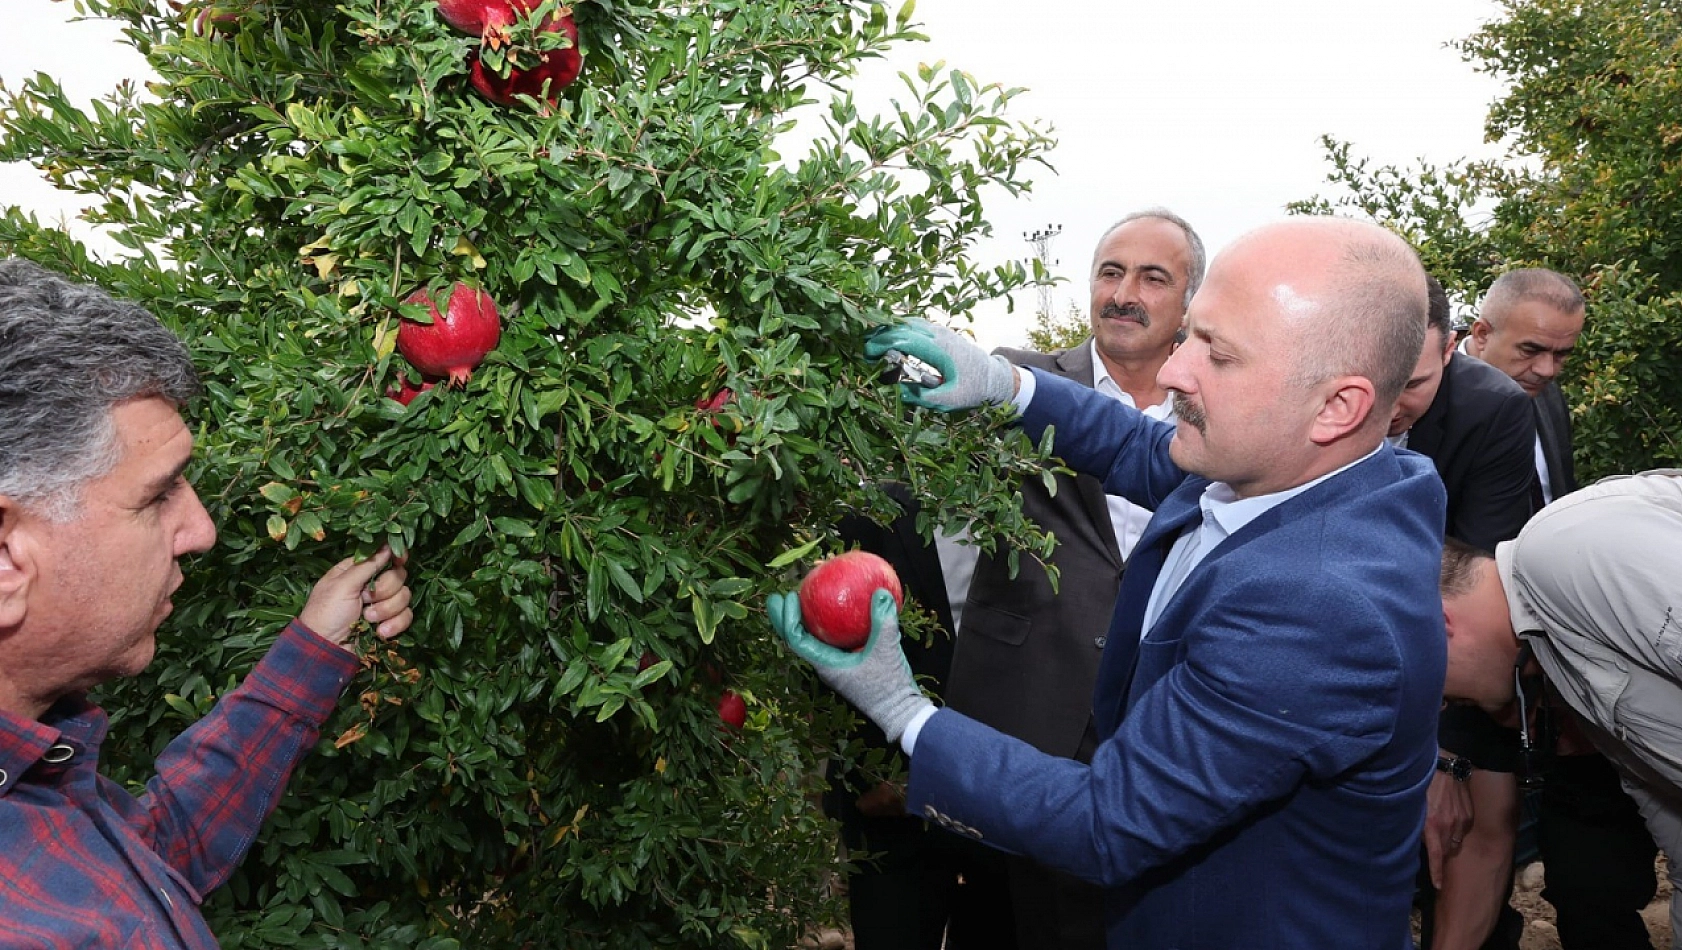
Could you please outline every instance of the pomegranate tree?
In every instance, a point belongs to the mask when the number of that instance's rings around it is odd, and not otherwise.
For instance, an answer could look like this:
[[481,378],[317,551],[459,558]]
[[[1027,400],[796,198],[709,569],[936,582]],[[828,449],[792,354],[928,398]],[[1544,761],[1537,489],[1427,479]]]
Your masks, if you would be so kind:
[[401,320],[396,341],[397,351],[423,375],[435,379],[445,378],[451,386],[465,385],[473,371],[500,340],[501,325],[497,307],[489,295],[458,281],[452,287],[442,314],[425,288],[414,292],[403,302],[427,307],[433,322],[429,324],[406,318]]
[[[851,512],[893,518],[881,480],[905,482],[934,520],[962,520],[1034,557],[1010,498],[1033,464],[994,431],[900,411],[897,396],[858,355],[864,334],[899,313],[957,314],[1020,283],[1019,265],[991,269],[965,259],[987,228],[980,196],[1018,192],[1047,142],[1004,114],[1005,91],[944,67],[913,71],[901,121],[846,100],[857,69],[918,32],[889,2],[663,3],[572,0],[586,71],[576,49],[538,54],[575,36],[555,0],[184,0],[76,0],[77,12],[116,19],[154,71],[144,95],[119,94],[90,107],[35,79],[0,89],[0,160],[32,162],[138,254],[107,261],[50,224],[0,213],[0,254],[27,257],[145,304],[182,332],[210,392],[183,409],[203,449],[195,481],[223,536],[190,573],[148,674],[101,691],[113,723],[107,765],[123,784],[150,778],[154,751],[213,700],[307,597],[306,570],[325,571],[350,546],[411,550],[416,623],[400,641],[369,653],[352,691],[233,879],[203,906],[224,947],[689,950],[798,946],[808,926],[835,920],[833,828],[812,804],[826,761],[855,754],[852,716],[768,630],[764,597],[799,582],[793,565],[839,549],[835,523]],[[553,109],[493,106],[471,82],[472,55],[492,96],[543,94],[509,69],[545,72]],[[193,37],[193,21],[207,4],[240,16],[220,42]],[[407,392],[471,377],[469,396],[435,392],[403,408]],[[783,131],[801,115],[813,120],[795,143]]]

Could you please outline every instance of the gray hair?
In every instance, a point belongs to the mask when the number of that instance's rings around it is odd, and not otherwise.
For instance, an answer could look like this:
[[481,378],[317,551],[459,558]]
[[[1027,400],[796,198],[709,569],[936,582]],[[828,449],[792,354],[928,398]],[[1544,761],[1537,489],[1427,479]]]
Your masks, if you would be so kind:
[[136,304],[118,301],[93,285],[73,283],[26,260],[0,258],[0,493],[57,522],[74,518],[80,507],[80,489],[86,482],[110,471],[119,462],[112,408],[134,398],[161,397],[181,405],[200,391],[199,380],[183,343],[151,313]]
[[1427,276],[1414,250],[1404,241],[1390,232],[1373,226],[1347,231],[1323,323],[1310,333],[1299,350],[1297,381],[1307,386],[1338,376],[1355,375],[1367,378],[1374,385],[1375,407],[1371,416],[1385,422],[1418,361],[1424,345],[1428,318]]
[[1207,265],[1207,254],[1201,238],[1185,219],[1163,207],[1151,207],[1126,215],[1107,228],[1096,242],[1092,266],[1096,267],[1098,250],[1115,230],[1136,220],[1145,219],[1156,219],[1165,221],[1178,227],[1184,234],[1190,255],[1183,305],[1188,307],[1195,293],[1203,281]]
[[1585,300],[1578,286],[1570,277],[1552,270],[1541,268],[1522,268],[1505,272],[1496,279],[1487,292],[1480,307],[1479,316],[1487,324],[1494,328],[1508,308],[1527,301],[1540,302],[1563,314],[1576,314],[1585,310]]

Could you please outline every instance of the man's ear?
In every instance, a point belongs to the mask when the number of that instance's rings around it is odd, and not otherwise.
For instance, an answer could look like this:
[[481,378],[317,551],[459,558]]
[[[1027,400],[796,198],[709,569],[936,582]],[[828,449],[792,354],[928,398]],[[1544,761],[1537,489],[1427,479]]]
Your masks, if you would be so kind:
[[1358,429],[1367,421],[1374,407],[1375,393],[1371,381],[1362,376],[1342,376],[1328,382],[1325,396],[1310,433],[1310,440],[1319,445],[1330,444]]
[[0,634],[20,626],[26,612],[25,608],[33,579],[32,560],[28,554],[23,535],[19,530],[23,510],[13,499],[0,495]]
[[1485,345],[1492,330],[1492,325],[1480,317],[1474,320],[1468,335],[1473,338],[1476,346],[1480,349]]

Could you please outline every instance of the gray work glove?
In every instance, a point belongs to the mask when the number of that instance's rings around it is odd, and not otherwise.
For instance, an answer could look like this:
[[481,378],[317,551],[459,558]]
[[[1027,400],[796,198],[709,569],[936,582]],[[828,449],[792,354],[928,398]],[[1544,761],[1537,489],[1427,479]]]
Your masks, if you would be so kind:
[[1016,393],[1015,368],[1002,356],[990,355],[971,339],[946,327],[916,319],[876,330],[865,342],[865,355],[871,359],[882,359],[891,349],[920,359],[938,370],[943,380],[939,386],[928,387],[906,382],[899,384],[902,402],[943,411],[953,411],[1009,402]]
[[913,718],[933,703],[917,688],[901,647],[896,601],[884,588],[875,590],[871,604],[872,632],[865,646],[857,651],[844,651],[817,640],[804,628],[797,594],[772,594],[766,603],[772,626],[795,653],[815,667],[820,678],[880,728],[890,742],[896,742]]

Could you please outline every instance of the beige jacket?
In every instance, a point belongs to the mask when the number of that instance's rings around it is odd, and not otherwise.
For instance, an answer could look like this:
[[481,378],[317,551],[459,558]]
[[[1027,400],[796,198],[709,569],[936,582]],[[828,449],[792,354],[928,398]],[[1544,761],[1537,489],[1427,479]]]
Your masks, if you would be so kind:
[[1532,643],[1549,681],[1568,704],[1586,720],[1596,744],[1631,777],[1663,797],[1682,797],[1682,470],[1656,470],[1636,475],[1611,477],[1556,501],[1537,514],[1514,540],[1498,546],[1496,555],[1515,630]]

